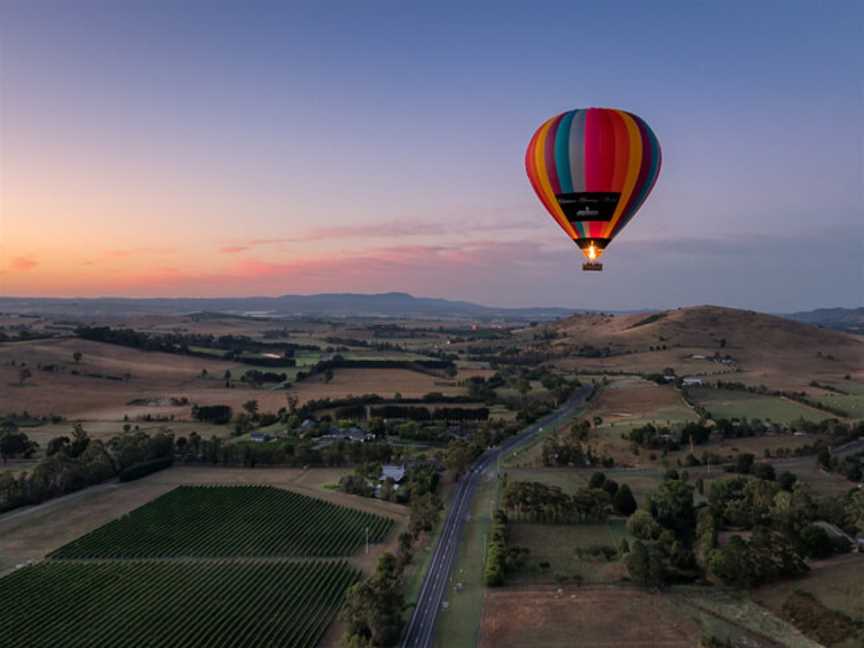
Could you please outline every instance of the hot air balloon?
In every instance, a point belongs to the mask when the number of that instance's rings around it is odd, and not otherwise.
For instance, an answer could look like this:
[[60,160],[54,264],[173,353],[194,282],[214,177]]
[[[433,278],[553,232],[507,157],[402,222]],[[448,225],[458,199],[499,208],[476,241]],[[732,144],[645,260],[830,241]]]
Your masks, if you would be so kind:
[[661,163],[661,150],[656,136],[644,121],[636,115],[621,110],[604,108],[588,108],[571,110],[551,118],[541,125],[534,134],[527,148],[525,161],[528,177],[541,202],[564,231],[580,248],[588,260],[582,270],[602,270],[602,265],[597,261],[611,242],[635,215],[651,191],[659,174]]

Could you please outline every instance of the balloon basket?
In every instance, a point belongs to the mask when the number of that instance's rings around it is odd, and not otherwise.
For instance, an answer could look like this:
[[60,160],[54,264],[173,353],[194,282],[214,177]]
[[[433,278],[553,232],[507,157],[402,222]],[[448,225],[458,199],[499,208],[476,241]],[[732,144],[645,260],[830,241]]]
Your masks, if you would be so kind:
[[582,265],[583,271],[593,271],[598,272],[603,270],[603,264],[598,262],[587,262]]

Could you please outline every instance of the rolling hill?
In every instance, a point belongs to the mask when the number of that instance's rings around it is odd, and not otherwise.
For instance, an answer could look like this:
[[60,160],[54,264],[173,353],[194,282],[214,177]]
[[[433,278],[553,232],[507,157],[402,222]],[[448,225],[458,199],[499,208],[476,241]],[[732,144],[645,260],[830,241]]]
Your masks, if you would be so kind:
[[[802,389],[812,380],[825,381],[843,380],[847,375],[854,380],[864,380],[864,339],[858,336],[761,313],[715,306],[696,306],[652,313],[618,315],[606,314],[581,314],[560,320],[549,326],[558,334],[553,346],[560,350],[571,350],[574,356],[566,361],[576,368],[587,366],[602,366],[609,369],[655,371],[674,366],[680,373],[711,375],[721,373],[735,373],[727,379],[759,384],[768,384],[781,389]],[[584,357],[584,349],[591,348],[610,351],[609,358]],[[733,364],[722,366],[710,360],[715,353],[732,358]]]
[[826,308],[788,314],[783,317],[801,322],[864,335],[864,307],[859,308]]

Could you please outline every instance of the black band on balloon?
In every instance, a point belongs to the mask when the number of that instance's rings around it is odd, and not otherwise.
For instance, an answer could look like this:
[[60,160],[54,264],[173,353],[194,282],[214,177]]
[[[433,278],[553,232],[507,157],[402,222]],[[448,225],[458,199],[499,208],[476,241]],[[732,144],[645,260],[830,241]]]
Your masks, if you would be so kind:
[[556,199],[566,218],[571,224],[579,222],[607,222],[611,221],[618,205],[621,193],[616,192],[575,192],[556,194]]
[[589,248],[593,244],[596,249],[603,251],[610,241],[608,238],[580,238],[573,241],[583,250]]

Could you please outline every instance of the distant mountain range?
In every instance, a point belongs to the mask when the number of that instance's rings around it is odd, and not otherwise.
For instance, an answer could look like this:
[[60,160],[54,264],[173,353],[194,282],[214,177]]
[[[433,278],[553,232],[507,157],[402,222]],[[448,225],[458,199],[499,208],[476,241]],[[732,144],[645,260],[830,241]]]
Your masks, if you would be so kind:
[[825,308],[788,314],[783,317],[804,323],[860,334],[864,334],[864,307],[850,309],[844,308]]
[[[204,312],[266,317],[390,317],[460,319],[549,320],[581,313],[597,312],[592,310],[554,307],[499,308],[462,301],[421,297],[399,292],[374,294],[330,293],[307,295],[284,295],[276,297],[200,298],[22,298],[0,297],[0,313],[77,316],[82,317],[124,317],[133,315],[156,314],[172,315]],[[828,308],[779,315],[785,318],[813,325],[856,333],[864,333],[864,307],[858,308]],[[643,312],[630,309],[606,312],[622,313]]]
[[0,313],[82,316],[122,316],[152,314],[185,314],[201,312],[214,312],[252,316],[285,317],[314,316],[339,317],[414,317],[492,319],[545,320],[568,316],[581,311],[567,308],[499,308],[480,305],[468,302],[434,298],[415,297],[407,293],[392,292],[376,294],[339,293],[306,295],[285,295],[276,297],[200,298],[153,298],[149,299],[119,298],[62,299],[58,298],[16,298],[0,297]]

